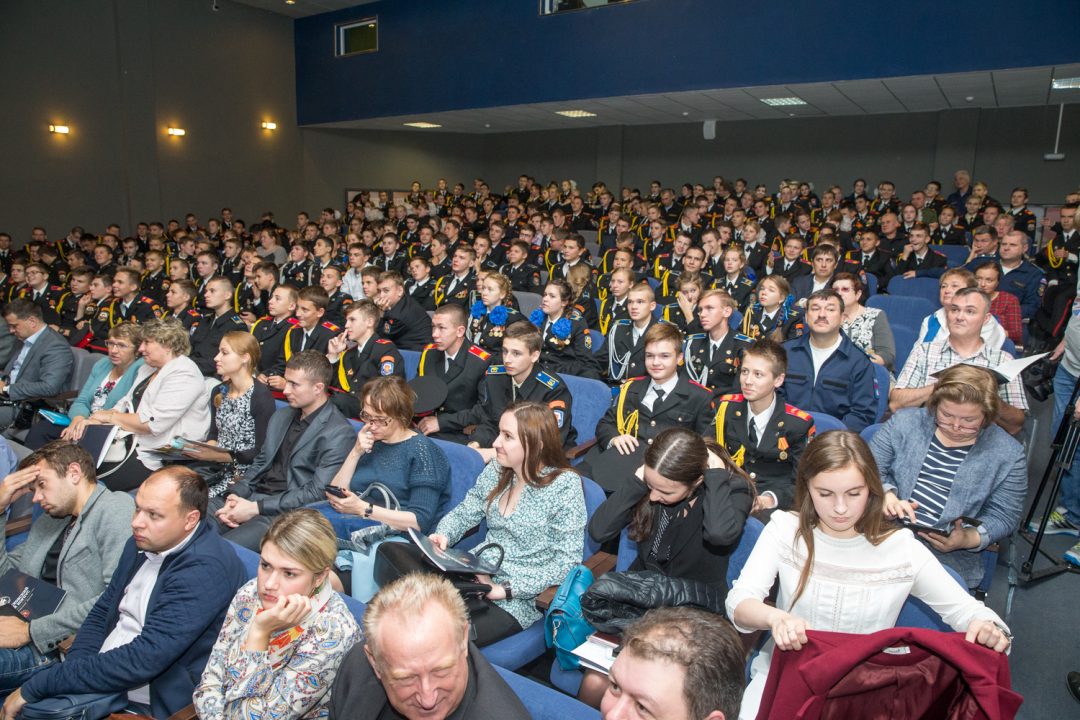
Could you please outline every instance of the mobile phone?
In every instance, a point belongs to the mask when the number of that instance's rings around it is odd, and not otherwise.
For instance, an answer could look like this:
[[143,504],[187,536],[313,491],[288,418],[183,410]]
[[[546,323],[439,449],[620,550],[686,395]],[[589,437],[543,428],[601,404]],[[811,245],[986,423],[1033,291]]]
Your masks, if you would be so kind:
[[336,486],[331,485],[327,485],[323,490],[327,493],[343,499],[347,497],[346,492],[342,489]]
[[899,519],[899,524],[915,533],[923,532],[933,534],[942,537],[948,537],[950,533],[933,527],[912,522],[906,519]]

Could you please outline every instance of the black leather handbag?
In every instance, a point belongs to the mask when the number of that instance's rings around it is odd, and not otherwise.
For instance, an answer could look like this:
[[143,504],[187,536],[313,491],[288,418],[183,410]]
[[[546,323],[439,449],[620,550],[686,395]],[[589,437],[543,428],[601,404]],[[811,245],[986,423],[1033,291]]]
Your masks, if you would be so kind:
[[22,720],[101,720],[111,714],[123,711],[128,705],[128,692],[118,693],[94,693],[61,695],[26,704],[21,713]]
[[[493,588],[489,584],[477,582],[474,575],[469,574],[443,571],[432,563],[420,548],[411,543],[388,542],[377,546],[374,567],[374,581],[381,588],[411,573],[420,572],[442,575],[452,582],[465,601],[471,618],[487,612],[488,608],[485,597]],[[504,555],[504,548],[496,543],[490,543],[473,552],[478,555],[491,548],[499,550],[499,558],[497,566],[501,566]]]

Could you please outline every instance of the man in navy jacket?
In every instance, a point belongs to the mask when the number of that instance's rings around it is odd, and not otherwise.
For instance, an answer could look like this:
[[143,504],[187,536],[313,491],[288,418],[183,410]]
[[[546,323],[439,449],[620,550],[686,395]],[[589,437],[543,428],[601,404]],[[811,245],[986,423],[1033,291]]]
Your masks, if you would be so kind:
[[859,432],[876,421],[878,398],[873,365],[866,353],[852,343],[840,329],[844,302],[834,290],[819,290],[810,295],[806,318],[809,333],[782,344],[788,354],[788,373],[780,389],[785,401],[810,413],[824,413],[840,419],[848,429]]
[[81,626],[66,660],[35,675],[5,700],[1,717],[13,720],[26,703],[72,693],[125,693],[138,711],[162,720],[189,705],[234,594],[247,580],[246,570],[232,547],[205,518],[209,490],[200,476],[191,470],[173,465],[153,473],[138,490],[132,538],[128,541],[110,583]]

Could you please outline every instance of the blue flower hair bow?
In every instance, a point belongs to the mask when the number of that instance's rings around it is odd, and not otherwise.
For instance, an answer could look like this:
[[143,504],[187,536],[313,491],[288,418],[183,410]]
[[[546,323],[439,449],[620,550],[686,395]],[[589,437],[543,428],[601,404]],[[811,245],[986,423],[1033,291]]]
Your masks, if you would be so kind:
[[789,293],[782,306],[782,311],[779,319],[781,324],[785,323],[788,318],[795,300],[794,295]]
[[483,302],[478,300],[471,307],[470,312],[472,318],[477,319],[482,318],[486,313],[486,308]]
[[506,307],[502,305],[498,305],[489,312],[489,319],[492,324],[498,326],[504,325],[508,317],[508,311]]
[[566,318],[562,318],[554,323],[552,327],[552,332],[554,336],[561,340],[566,340],[570,335],[572,328],[572,324],[570,320]]
[[538,308],[531,313],[529,318],[530,322],[539,327],[542,327],[546,321],[546,315],[542,309]]

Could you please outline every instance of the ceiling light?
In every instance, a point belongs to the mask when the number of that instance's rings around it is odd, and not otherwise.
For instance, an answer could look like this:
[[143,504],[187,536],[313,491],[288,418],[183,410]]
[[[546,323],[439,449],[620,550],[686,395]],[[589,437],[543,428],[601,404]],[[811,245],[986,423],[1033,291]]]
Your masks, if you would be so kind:
[[185,129],[169,127],[168,132],[169,135],[177,136],[181,136],[185,135]]
[[1068,78],[1054,79],[1052,82],[1052,89],[1075,89],[1080,88],[1080,77],[1075,77],[1073,78]]
[[287,5],[288,4],[292,5],[296,4],[296,0],[285,0]]
[[69,134],[69,127],[62,125],[49,125],[49,131],[54,133],[65,134]]
[[596,114],[582,110],[570,110],[568,111],[556,111],[557,114],[567,117],[579,118],[582,117],[596,117]]
[[807,103],[802,99],[795,97],[786,97],[782,98],[771,98],[761,99],[761,102],[773,107],[780,106],[807,105]]
[[275,130],[277,127],[276,123],[270,122],[262,122],[262,128],[269,130]]
[[443,127],[439,124],[435,124],[424,122],[413,122],[411,123],[404,123],[405,126],[420,128],[434,128]]

